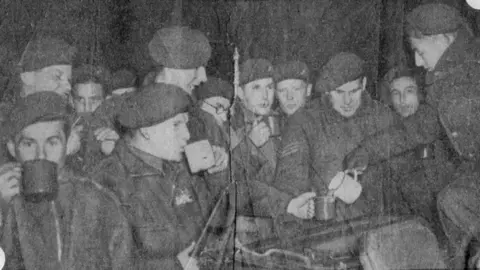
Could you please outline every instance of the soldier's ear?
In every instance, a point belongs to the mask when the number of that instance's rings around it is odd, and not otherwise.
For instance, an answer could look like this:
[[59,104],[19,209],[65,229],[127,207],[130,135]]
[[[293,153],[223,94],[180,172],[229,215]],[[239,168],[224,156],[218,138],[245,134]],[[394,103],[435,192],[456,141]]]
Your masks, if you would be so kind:
[[14,143],[12,139],[9,139],[7,143],[7,147],[9,152],[12,157],[16,158],[15,144]]
[[306,95],[309,96],[311,95],[312,88],[312,84],[308,84],[307,87],[307,91]]

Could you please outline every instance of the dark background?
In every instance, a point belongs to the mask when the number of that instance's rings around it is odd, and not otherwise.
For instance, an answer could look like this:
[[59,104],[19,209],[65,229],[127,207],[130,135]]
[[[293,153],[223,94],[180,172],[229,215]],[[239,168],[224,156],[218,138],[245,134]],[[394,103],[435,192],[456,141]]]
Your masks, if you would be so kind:
[[474,30],[478,33],[476,22],[477,12],[470,8],[461,0],[426,1],[414,0],[258,0],[235,1],[231,0],[51,0],[34,1],[30,0],[0,0],[0,90],[5,91],[8,80],[16,71],[16,65],[28,41],[36,34],[55,34],[76,45],[79,51],[75,64],[88,63],[96,64],[103,63],[113,70],[126,67],[135,69],[139,76],[143,76],[153,67],[147,51],[147,44],[157,29],[174,24],[186,25],[203,31],[209,37],[213,50],[213,56],[207,67],[209,75],[221,75],[232,80],[233,74],[232,56],[235,46],[239,47],[240,61],[254,57],[263,57],[275,62],[292,59],[303,60],[315,73],[334,54],[341,51],[354,51],[368,62],[372,83],[390,67],[399,63],[413,63],[403,35],[404,14],[422,2],[445,2],[459,8],[470,21]]

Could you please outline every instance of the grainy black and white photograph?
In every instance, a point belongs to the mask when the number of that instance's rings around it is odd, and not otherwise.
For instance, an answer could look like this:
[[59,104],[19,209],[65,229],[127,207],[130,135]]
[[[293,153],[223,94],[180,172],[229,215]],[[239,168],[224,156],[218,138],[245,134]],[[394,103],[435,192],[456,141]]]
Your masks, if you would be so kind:
[[0,269],[13,270],[317,270],[480,269],[480,0],[18,0],[0,0]]

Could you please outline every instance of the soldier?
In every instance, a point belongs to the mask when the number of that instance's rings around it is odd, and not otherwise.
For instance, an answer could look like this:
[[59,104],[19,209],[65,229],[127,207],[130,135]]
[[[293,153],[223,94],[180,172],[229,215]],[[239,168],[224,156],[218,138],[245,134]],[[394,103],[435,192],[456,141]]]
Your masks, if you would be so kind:
[[13,197],[9,204],[8,213],[5,220],[1,242],[6,255],[6,269],[132,269],[131,254],[132,237],[128,229],[126,217],[122,213],[118,199],[112,194],[88,179],[75,175],[65,164],[67,139],[70,128],[67,100],[58,94],[50,92],[37,92],[19,100],[9,115],[9,120],[6,124],[7,129],[3,131],[8,139],[8,151],[16,159],[16,163],[9,163],[4,166],[0,175],[1,181],[8,181],[17,192],[23,176],[22,165],[27,162],[49,161],[56,165],[59,187],[57,197],[52,201],[31,201],[23,194]]
[[280,138],[271,136],[271,131],[265,118],[271,114],[271,108],[274,98],[273,67],[270,62],[264,59],[249,59],[240,66],[240,88],[231,121],[232,128],[230,149],[231,149],[233,177],[237,184],[236,204],[237,214],[237,231],[245,234],[257,226],[249,217],[277,217],[288,213],[302,219],[312,218],[313,212],[306,211],[313,208],[312,198],[316,194],[312,192],[307,192],[293,196],[284,193],[277,190],[272,186],[276,165],[277,156],[276,152]]
[[462,161],[452,177],[453,182],[442,191],[438,197],[438,205],[444,230],[452,246],[451,268],[462,269],[465,263],[465,249],[472,238],[477,238],[480,221],[480,186],[477,181],[479,176],[477,167],[480,143],[478,135],[480,131],[479,116],[480,108],[478,87],[480,78],[480,62],[478,41],[474,40],[465,21],[457,10],[445,4],[426,4],[418,7],[407,15],[407,33],[414,52],[416,65],[427,69],[426,84],[426,105],[420,105],[417,113],[390,130],[379,134],[362,143],[361,147],[352,152],[346,160],[347,166],[351,168],[365,165],[414,148],[420,144],[428,144],[436,140],[445,132],[451,144]]
[[187,111],[190,106],[191,100],[187,93],[178,87],[166,84],[151,84],[125,99],[123,106],[118,116],[119,123],[128,130],[124,138],[119,140],[112,155],[101,162],[94,172],[95,179],[118,195],[123,205],[136,243],[134,252],[137,269],[188,269],[187,264],[196,267],[196,260],[190,254],[198,237],[206,222],[212,208],[212,198],[203,178],[190,175],[183,159],[184,148],[190,136],[187,126],[189,119]]
[[[288,118],[287,125],[282,138],[282,146],[279,152],[278,166],[275,175],[275,187],[293,196],[314,190],[320,195],[327,195],[330,182],[339,172],[343,172],[343,158],[352,150],[359,145],[364,138],[386,128],[392,121],[393,114],[387,107],[372,100],[365,89],[367,80],[364,67],[364,61],[354,54],[343,52],[333,56],[322,69],[315,88],[322,93],[321,98],[313,100]],[[348,205],[338,200],[336,204],[337,220],[348,219],[377,210],[382,204],[382,170],[378,168],[369,168],[364,174],[361,182],[363,186],[362,196],[352,204]]]
[[290,116],[305,105],[311,95],[312,85],[309,81],[310,77],[309,69],[305,63],[298,61],[291,61],[275,66],[275,73],[274,78],[276,85],[276,96],[279,102],[280,107],[284,114]]
[[112,74],[111,86],[112,92],[111,90],[111,95],[107,96],[107,100],[113,96],[120,96],[129,93],[135,92],[136,90],[136,86],[137,78],[134,72],[129,70],[130,69],[122,69],[118,70]]

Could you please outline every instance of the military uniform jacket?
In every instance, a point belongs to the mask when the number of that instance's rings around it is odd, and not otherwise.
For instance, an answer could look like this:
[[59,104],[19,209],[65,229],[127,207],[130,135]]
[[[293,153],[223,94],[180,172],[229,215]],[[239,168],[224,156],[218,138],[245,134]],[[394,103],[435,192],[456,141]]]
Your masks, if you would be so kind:
[[[373,100],[364,92],[362,96],[362,103],[353,117],[346,118],[337,113],[331,106],[326,99],[314,99],[301,109],[288,118],[285,130],[282,136],[282,145],[279,156],[275,179],[275,186],[279,189],[292,195],[297,196],[305,192],[315,191],[320,195],[326,194],[331,179],[339,172],[344,170],[343,161],[346,155],[360,144],[363,139],[387,127],[392,123],[394,115],[390,109],[382,104]],[[364,174],[364,178],[373,177]]]
[[126,218],[122,213],[118,199],[111,193],[93,182],[74,175],[66,171],[61,177],[59,193],[58,198],[53,202],[46,202],[35,204],[26,201],[19,195],[12,200],[7,218],[3,228],[1,246],[5,250],[6,258],[5,269],[132,269],[131,251],[132,239]]
[[235,112],[231,119],[232,123],[231,142],[230,146],[231,152],[231,161],[233,173],[233,178],[236,182],[237,192],[237,203],[236,207],[238,215],[255,216],[275,216],[284,213],[291,198],[288,194],[281,192],[273,187],[273,180],[277,159],[277,149],[280,142],[279,138],[270,138],[265,145],[259,147],[255,146],[249,137],[252,128],[254,116],[249,113],[240,103],[236,103]]
[[119,197],[128,220],[130,229],[134,239],[134,256],[136,269],[182,269],[181,265],[176,256],[198,238],[209,216],[212,203],[209,198],[209,193],[203,179],[191,176],[188,172],[183,163],[167,162],[127,145],[126,141],[120,140],[113,153],[96,168],[94,174],[96,179],[101,185],[105,186]]
[[365,142],[364,147],[368,151],[371,163],[379,160],[388,158],[391,154],[397,154],[413,148],[420,144],[428,144],[439,138],[445,132],[457,153],[462,159],[472,161],[477,160],[480,153],[480,120],[480,72],[480,41],[470,39],[464,30],[460,30],[456,39],[445,52],[437,64],[434,71],[427,73],[426,84],[427,95],[426,104],[420,106],[416,114],[397,125],[376,135]]

